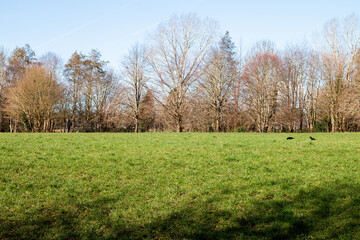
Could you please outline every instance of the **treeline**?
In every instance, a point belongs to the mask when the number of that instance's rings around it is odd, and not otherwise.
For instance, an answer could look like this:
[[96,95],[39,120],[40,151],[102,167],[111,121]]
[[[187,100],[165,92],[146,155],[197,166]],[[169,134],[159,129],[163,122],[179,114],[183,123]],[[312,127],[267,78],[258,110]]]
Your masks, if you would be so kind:
[[324,29],[315,40],[314,48],[306,43],[290,45],[283,50],[277,49],[271,41],[259,41],[245,54],[233,42],[228,31],[218,38],[217,24],[209,20],[203,20],[193,15],[185,15],[180,17],[174,17],[159,25],[158,29],[148,37],[145,44],[135,44],[122,59],[120,70],[116,72],[108,66],[108,62],[103,60],[99,51],[93,49],[88,53],[75,52],[65,63],[53,52],[37,58],[34,51],[27,45],[14,49],[8,56],[5,50],[0,50],[0,131],[11,132],[43,132],[60,131],[65,128],[67,118],[71,119],[73,131],[90,132],[117,131],[141,132],[146,131],[219,131],[291,132],[314,131],[360,131],[360,21],[354,14],[341,21],[336,19],[325,24]]

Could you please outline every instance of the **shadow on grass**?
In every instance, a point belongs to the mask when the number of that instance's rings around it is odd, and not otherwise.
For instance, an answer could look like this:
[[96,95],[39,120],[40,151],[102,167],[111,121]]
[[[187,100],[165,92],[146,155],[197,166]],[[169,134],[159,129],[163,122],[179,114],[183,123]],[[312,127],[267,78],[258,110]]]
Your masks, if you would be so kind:
[[[175,212],[164,218],[154,222],[144,228],[144,238],[197,239],[310,239],[360,239],[360,186],[339,185],[335,187],[319,188],[314,188],[300,191],[296,196],[290,199],[274,200],[264,200],[253,202],[252,206],[243,212],[238,214],[228,211],[221,211],[214,209],[211,204],[207,203]],[[131,238],[131,234],[127,237]]]
[[216,209],[214,202],[196,202],[187,207],[175,211],[166,216],[156,219],[150,223],[142,226],[132,225],[126,225],[121,219],[112,223],[107,217],[112,205],[118,199],[102,199],[88,204],[78,205],[76,210],[87,211],[80,219],[78,213],[70,209],[66,211],[53,209],[47,213],[38,211],[18,222],[4,221],[0,222],[0,238],[33,239],[46,238],[77,239],[81,238],[98,239],[199,239],[273,239],[360,239],[360,185],[345,185],[339,184],[334,186],[318,187],[302,190],[292,197],[285,197],[279,200],[271,199],[256,200],[246,209],[241,211],[233,206],[234,211],[225,211]]
[[[100,198],[92,202],[78,203],[76,201],[66,204],[62,203],[49,205],[45,205],[41,207],[20,213],[22,217],[17,217],[18,220],[4,219],[0,217],[0,239],[97,239],[104,238],[106,236],[105,232],[109,232],[113,235],[115,232],[109,219],[108,215],[112,207],[118,200],[114,198]],[[121,236],[121,232],[116,232],[117,236]],[[121,224],[120,220],[116,223]]]

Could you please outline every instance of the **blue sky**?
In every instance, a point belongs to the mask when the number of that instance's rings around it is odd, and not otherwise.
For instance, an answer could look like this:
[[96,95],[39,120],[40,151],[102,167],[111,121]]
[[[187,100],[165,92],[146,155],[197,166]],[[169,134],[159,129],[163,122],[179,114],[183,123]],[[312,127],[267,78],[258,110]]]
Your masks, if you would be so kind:
[[10,52],[15,46],[22,46],[27,43],[36,51],[36,55],[40,56],[49,51],[57,53],[65,62],[75,50],[88,52],[93,48],[98,49],[102,54],[104,60],[109,60],[114,68],[118,68],[121,58],[134,43],[144,41],[147,34],[154,31],[158,23],[175,14],[194,13],[203,18],[208,17],[216,20],[219,24],[221,34],[228,30],[233,39],[237,44],[241,42],[244,50],[250,48],[258,40],[273,40],[278,48],[283,48],[286,44],[306,39],[311,40],[314,32],[322,30],[324,23],[334,17],[343,18],[353,13],[359,15],[360,9],[360,1],[338,0],[305,0],[301,1],[259,0],[217,0],[184,0],[180,1],[164,0],[104,0],[100,1],[88,0],[60,0],[56,1],[44,0],[21,1],[17,0],[0,0],[0,45]]

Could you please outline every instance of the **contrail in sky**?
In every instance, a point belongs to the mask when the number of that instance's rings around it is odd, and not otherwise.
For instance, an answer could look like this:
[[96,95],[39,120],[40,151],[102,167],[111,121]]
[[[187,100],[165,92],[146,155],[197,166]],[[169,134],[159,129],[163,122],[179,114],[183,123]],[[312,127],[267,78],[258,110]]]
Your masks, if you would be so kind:
[[[96,18],[91,21],[80,26],[72,30],[59,35],[45,42],[41,43],[34,47],[35,50],[42,48],[44,46],[54,42],[65,37],[75,33],[82,30],[92,24],[102,19],[100,18]],[[124,9],[141,0],[131,0],[122,6],[119,10],[122,9]]]
[[166,18],[165,18],[161,20],[147,26],[137,31],[132,33],[132,35],[136,36],[137,35],[142,34],[142,33],[147,31],[157,26],[162,22],[167,20],[168,19],[170,18],[168,17]]
[[38,49],[44,46],[54,42],[60,39],[70,35],[76,32],[80,31],[85,28],[91,24],[92,24],[100,20],[100,18],[96,18],[98,19],[95,19],[74,29],[70,31],[59,35],[52,39],[42,43],[34,47],[34,49]]

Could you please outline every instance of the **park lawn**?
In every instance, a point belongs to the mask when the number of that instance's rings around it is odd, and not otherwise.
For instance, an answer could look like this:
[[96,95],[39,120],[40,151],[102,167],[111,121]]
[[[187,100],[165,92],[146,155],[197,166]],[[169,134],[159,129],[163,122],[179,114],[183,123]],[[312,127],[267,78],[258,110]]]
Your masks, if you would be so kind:
[[[126,134],[112,133],[24,134],[0,134],[0,239],[177,239],[360,239],[360,134],[355,133],[321,134],[311,134],[315,141],[309,139],[310,134],[202,133],[156,133]],[[285,140],[290,135],[295,140]]]

